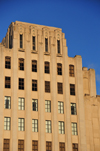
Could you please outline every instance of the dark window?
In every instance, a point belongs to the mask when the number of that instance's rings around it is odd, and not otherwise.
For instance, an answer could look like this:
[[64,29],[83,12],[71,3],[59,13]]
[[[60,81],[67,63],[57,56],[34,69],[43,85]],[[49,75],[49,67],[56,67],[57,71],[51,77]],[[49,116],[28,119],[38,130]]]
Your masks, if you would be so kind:
[[58,75],[62,75],[62,64],[61,63],[57,63],[57,73]]
[[32,80],[32,91],[37,91],[37,80]]
[[24,70],[24,59],[20,58],[19,59],[19,70]]
[[4,139],[3,144],[3,151],[10,151],[10,140],[8,139]]
[[37,72],[37,61],[36,60],[32,60],[32,72]]
[[24,140],[18,140],[18,151],[24,151]]
[[20,90],[24,90],[24,79],[23,78],[19,78],[19,88]]
[[5,68],[10,69],[11,69],[11,57],[5,57]]
[[50,82],[49,81],[45,81],[45,92],[50,93]]
[[69,65],[69,76],[75,77],[74,76],[74,65]]
[[33,35],[32,40],[32,49],[35,50],[35,37]]
[[38,151],[38,141],[34,141],[33,139],[32,144],[32,151]]
[[5,109],[10,109],[11,107],[11,97],[7,96],[5,96]]
[[52,142],[46,142],[46,151],[52,151]]
[[9,77],[5,77],[5,88],[11,88],[11,78]]
[[75,95],[75,85],[74,84],[70,84],[70,95]]
[[72,115],[76,115],[76,103],[71,103],[71,113]]
[[12,34],[11,36],[9,32],[9,49],[13,48],[12,47]]
[[20,48],[23,48],[23,35],[20,35]]
[[45,73],[50,73],[50,69],[49,62],[45,62]]
[[45,52],[48,52],[48,38],[45,38]]
[[72,144],[73,148],[73,151],[78,151],[78,144]]
[[59,145],[59,151],[65,151],[65,143],[60,142]]
[[57,40],[57,52],[60,53],[60,40]]
[[58,94],[63,94],[63,84],[61,83],[57,83],[58,89]]
[[36,99],[32,99],[32,111],[38,111],[38,100]]

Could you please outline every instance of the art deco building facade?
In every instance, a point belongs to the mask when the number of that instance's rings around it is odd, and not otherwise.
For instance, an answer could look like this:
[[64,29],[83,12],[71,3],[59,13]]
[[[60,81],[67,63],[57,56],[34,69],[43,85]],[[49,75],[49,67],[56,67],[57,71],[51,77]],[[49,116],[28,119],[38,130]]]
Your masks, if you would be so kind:
[[67,52],[66,40],[64,34],[60,28],[51,27],[40,25],[25,23],[17,21],[16,22],[12,22],[8,29],[7,33],[5,37],[0,44],[0,113],[0,151],[100,151],[100,96],[96,95],[95,73],[94,69],[89,69],[89,70],[85,67],[82,68],[82,60],[81,56],[76,55],[74,58],[68,57]]

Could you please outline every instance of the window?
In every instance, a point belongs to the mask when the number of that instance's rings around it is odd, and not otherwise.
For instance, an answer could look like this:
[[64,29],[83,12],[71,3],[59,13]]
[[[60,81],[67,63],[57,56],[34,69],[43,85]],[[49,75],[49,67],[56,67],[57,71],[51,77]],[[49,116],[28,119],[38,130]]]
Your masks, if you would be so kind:
[[11,123],[10,117],[4,117],[4,130],[10,130],[10,121]]
[[50,120],[46,120],[45,122],[46,126],[46,133],[51,133],[52,132],[51,127],[51,121]]
[[77,130],[77,123],[71,123],[72,127],[72,135],[78,135]]
[[19,58],[19,70],[24,70],[24,59],[23,58]]
[[11,88],[11,78],[9,77],[5,77],[5,88]]
[[75,84],[70,84],[70,95],[75,95]]
[[45,92],[50,93],[50,82],[49,81],[45,81]]
[[45,73],[50,73],[50,69],[49,62],[45,62]]
[[59,113],[63,114],[64,112],[64,103],[59,101],[58,102],[58,113]]
[[36,60],[32,60],[32,72],[37,72],[37,61]]
[[24,151],[24,140],[18,140],[18,151]]
[[32,151],[38,151],[38,141],[34,141],[33,139],[32,144]]
[[74,65],[69,65],[69,76],[75,77],[74,76]]
[[10,69],[11,69],[11,57],[5,57],[5,68]]
[[60,40],[57,40],[57,52],[60,53]]
[[35,37],[33,35],[32,40],[32,49],[35,50]]
[[51,101],[47,100],[45,100],[45,112],[51,112]]
[[48,52],[48,38],[45,38],[45,52]]
[[24,110],[25,108],[25,99],[23,98],[18,98],[18,109],[20,110]]
[[48,142],[47,140],[46,145],[46,151],[52,151],[52,142]]
[[11,97],[7,96],[5,96],[5,109],[10,109],[11,107]]
[[63,94],[63,84],[61,83],[57,83],[58,87],[58,94]]
[[32,111],[38,111],[38,100],[36,99],[32,99]]
[[23,48],[23,35],[20,34],[20,48]]
[[8,139],[4,139],[3,144],[3,151],[10,151],[10,140]]
[[72,115],[76,115],[76,103],[71,103],[71,113]]
[[59,151],[65,151],[65,143],[60,142],[59,145]]
[[37,80],[32,80],[32,91],[37,91]]
[[57,63],[57,73],[58,75],[62,75],[62,64],[61,63]]
[[23,78],[19,78],[19,88],[20,90],[24,90],[24,79]]
[[32,119],[32,131],[34,132],[38,132],[38,120],[36,119]]
[[65,133],[64,130],[64,122],[63,121],[59,121],[59,134],[64,134]]
[[24,131],[25,130],[24,126],[25,128],[24,123],[25,123],[24,118],[19,118],[18,121],[18,130],[20,131]]
[[9,49],[13,48],[12,47],[12,36],[9,32]]
[[78,151],[78,144],[72,144],[73,150],[74,151]]

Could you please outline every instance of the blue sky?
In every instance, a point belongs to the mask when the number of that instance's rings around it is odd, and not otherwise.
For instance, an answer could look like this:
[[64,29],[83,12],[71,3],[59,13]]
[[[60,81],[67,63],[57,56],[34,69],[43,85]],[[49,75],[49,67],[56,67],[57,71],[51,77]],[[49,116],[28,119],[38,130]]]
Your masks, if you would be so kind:
[[7,30],[7,29],[11,22],[13,22],[17,20],[20,21],[38,24],[57,27],[62,28],[62,30],[65,34],[65,38],[67,39],[68,53],[69,57],[73,57],[76,55],[80,55],[82,56],[82,60],[83,66],[90,68],[94,68],[96,72],[96,78],[97,94],[99,94],[100,96],[100,66],[99,68],[100,62],[100,1],[98,0],[45,0],[15,0],[0,0],[0,42],[2,41],[3,37],[5,37]]

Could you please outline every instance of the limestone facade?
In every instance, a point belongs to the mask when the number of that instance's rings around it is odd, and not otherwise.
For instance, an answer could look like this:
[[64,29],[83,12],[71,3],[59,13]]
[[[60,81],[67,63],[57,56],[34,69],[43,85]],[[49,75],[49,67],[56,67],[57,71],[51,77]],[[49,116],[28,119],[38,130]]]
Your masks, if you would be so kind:
[[100,96],[96,95],[95,73],[94,69],[89,69],[89,70],[85,67],[82,68],[82,60],[81,56],[76,55],[74,58],[68,57],[67,50],[65,35],[62,32],[61,28],[52,27],[16,21],[11,23],[8,29],[5,37],[0,44],[0,91],[0,151],[100,151]]

